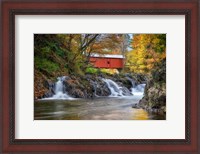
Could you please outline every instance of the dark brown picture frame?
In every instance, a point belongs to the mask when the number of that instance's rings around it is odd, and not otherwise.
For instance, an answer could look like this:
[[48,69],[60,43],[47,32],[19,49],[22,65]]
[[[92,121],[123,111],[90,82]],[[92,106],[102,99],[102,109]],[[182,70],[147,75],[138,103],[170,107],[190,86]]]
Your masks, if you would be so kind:
[[[199,54],[199,49],[198,45],[199,39],[198,31],[199,21],[199,0],[164,0],[152,0],[141,2],[135,0],[89,1],[54,1],[48,0],[16,1],[12,0],[8,1],[0,1],[1,5],[2,15],[1,21],[2,25],[1,34],[1,43],[0,62],[1,60],[0,69],[1,73],[0,80],[1,89],[0,94],[1,101],[0,106],[1,111],[0,120],[1,120],[0,127],[1,148],[0,153],[41,152],[40,153],[46,152],[50,153],[63,152],[95,152],[103,152],[122,153],[126,152],[139,153],[184,153],[191,154],[200,153],[200,145],[199,141],[200,137],[200,119],[200,108],[198,96],[199,94],[199,68],[200,63],[198,62]],[[185,83],[186,87],[185,106],[186,108],[185,113],[185,139],[113,139],[108,140],[106,139],[61,139],[63,140],[55,139],[49,140],[45,139],[41,140],[37,139],[15,139],[15,15],[61,15],[65,14],[76,15],[185,15],[186,22],[185,23],[186,30],[185,31],[185,45],[186,43],[185,58],[186,63],[185,66],[186,78]]]

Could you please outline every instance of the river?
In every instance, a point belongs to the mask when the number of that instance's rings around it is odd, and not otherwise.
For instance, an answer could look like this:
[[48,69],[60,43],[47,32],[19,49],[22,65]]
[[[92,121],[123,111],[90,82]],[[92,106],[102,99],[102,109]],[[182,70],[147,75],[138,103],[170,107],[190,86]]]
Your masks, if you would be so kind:
[[99,97],[92,99],[56,99],[47,99],[39,100],[35,101],[34,106],[34,119],[37,120],[165,120],[165,116],[164,115],[160,115],[149,113],[146,111],[142,109],[138,109],[132,108],[133,103],[138,103],[142,96],[138,95],[140,96],[135,95],[137,96],[117,97]]

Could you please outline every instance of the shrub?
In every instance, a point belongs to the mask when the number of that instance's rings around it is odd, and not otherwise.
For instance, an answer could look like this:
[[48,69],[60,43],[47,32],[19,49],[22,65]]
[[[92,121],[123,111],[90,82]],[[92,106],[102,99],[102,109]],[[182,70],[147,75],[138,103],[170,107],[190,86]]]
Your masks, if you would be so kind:
[[90,67],[86,69],[86,73],[95,74],[99,73],[98,72],[98,69]]
[[59,65],[58,64],[43,58],[35,57],[34,61],[34,65],[37,69],[42,70],[44,70],[48,72],[49,73],[51,73],[58,70],[59,69]]

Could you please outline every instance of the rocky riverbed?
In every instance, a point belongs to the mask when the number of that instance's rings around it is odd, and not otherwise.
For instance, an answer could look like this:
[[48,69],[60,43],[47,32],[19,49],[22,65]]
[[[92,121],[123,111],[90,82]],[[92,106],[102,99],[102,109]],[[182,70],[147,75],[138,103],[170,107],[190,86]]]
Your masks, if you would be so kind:
[[41,82],[39,85],[35,84],[35,89],[38,89],[39,92],[35,92],[35,100],[39,99],[51,97],[55,95],[56,93],[56,84],[60,79],[63,85],[62,89],[63,93],[67,93],[70,97],[77,98],[93,98],[101,96],[109,96],[113,93],[112,92],[109,87],[110,86],[111,87],[118,93],[125,96],[130,96],[132,95],[131,90],[133,87],[146,82],[146,78],[144,76],[140,75],[128,75],[130,74],[121,75],[115,74],[117,75],[109,75],[103,74],[97,75],[91,74],[87,74],[84,76],[80,76],[70,75],[59,77],[58,77],[56,82],[51,81],[47,80],[44,79],[42,84],[41,86]]
[[138,109],[143,109],[147,111],[156,113],[161,114],[166,114],[166,62],[165,60],[156,67],[158,68],[149,75],[133,74],[117,74],[113,75],[105,74],[87,74],[83,76],[79,75],[65,75],[55,78],[51,80],[47,79],[43,76],[36,75],[35,80],[34,89],[35,87],[34,100],[47,99],[66,99],[73,98],[92,99],[100,97],[115,97],[140,95],[142,96],[137,103],[133,103],[132,107]]

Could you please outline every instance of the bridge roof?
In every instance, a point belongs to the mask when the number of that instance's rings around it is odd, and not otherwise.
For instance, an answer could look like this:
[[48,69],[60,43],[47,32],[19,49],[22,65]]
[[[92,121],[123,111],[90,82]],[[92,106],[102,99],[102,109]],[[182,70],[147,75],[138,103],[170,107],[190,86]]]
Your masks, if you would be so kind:
[[123,59],[124,58],[123,55],[118,55],[104,54],[96,54],[94,53],[89,56],[91,57],[104,58],[114,58]]

